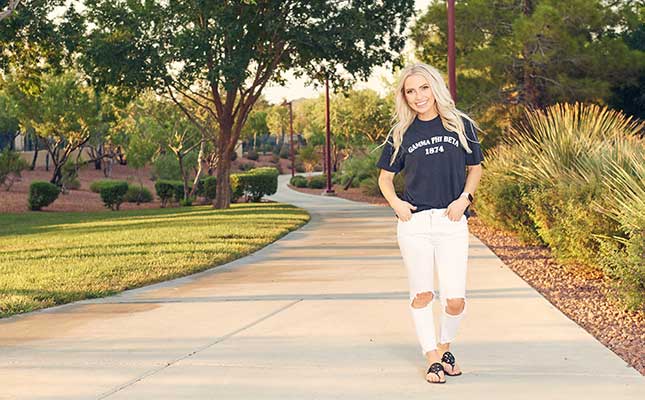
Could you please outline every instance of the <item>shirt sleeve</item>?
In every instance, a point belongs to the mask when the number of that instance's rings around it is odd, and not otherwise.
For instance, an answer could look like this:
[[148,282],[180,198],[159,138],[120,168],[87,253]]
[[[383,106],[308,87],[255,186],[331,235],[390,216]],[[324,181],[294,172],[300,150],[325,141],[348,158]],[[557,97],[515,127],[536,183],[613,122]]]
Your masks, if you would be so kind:
[[381,154],[380,158],[377,163],[377,167],[385,170],[390,172],[397,173],[404,169],[404,164],[403,149],[400,149],[394,162],[391,165],[390,162],[391,158],[394,151],[394,147],[391,141],[391,138],[389,138],[383,147],[383,150]]
[[471,121],[465,120],[465,133],[469,146],[473,153],[466,153],[466,165],[477,165],[484,161],[483,155],[479,141],[477,135],[476,130]]

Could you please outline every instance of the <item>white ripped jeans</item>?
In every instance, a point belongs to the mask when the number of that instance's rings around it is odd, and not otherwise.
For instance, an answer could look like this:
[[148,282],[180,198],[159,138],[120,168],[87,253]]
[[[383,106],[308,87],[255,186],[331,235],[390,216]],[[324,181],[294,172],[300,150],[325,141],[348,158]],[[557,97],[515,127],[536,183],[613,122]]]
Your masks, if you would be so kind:
[[[437,349],[432,306],[435,297],[434,282],[434,270],[436,266],[439,282],[440,299],[442,307],[440,334],[440,343],[450,343],[456,336],[459,325],[465,313],[466,309],[456,316],[446,313],[447,299],[465,298],[465,293],[469,236],[466,216],[455,222],[443,215],[446,209],[432,209],[413,213],[411,220],[404,222],[399,219],[397,227],[397,237],[402,257],[408,273],[410,302],[409,306],[423,353]],[[432,301],[426,306],[420,308],[412,307],[412,303],[417,294],[431,291],[433,295]]]

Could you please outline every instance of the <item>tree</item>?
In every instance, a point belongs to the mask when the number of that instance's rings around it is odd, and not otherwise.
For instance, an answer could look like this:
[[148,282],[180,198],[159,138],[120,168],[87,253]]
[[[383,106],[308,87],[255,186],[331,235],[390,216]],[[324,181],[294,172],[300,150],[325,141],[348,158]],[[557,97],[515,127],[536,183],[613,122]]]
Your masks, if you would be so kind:
[[72,153],[79,150],[90,138],[92,132],[99,121],[99,117],[95,103],[94,92],[82,81],[77,73],[72,71],[59,75],[46,75],[42,77],[42,85],[39,92],[29,92],[28,87],[20,86],[20,81],[9,81],[7,90],[17,106],[19,118],[24,129],[33,128],[38,136],[45,140],[48,152],[54,165],[53,175],[50,182],[59,185],[62,177],[62,168]]
[[173,103],[157,96],[152,92],[146,92],[135,101],[130,104],[120,117],[117,128],[125,132],[127,137],[126,151],[128,162],[136,168],[141,168],[155,156],[170,151],[178,162],[179,172],[183,182],[185,198],[189,197],[193,186],[189,182],[191,177],[190,166],[185,162],[189,155],[194,155],[195,151],[202,143],[201,134],[197,129]]
[[[93,27],[89,44],[85,49],[84,64],[89,74],[103,84],[118,85],[136,92],[146,88],[157,88],[164,91],[203,133],[210,129],[201,125],[181,98],[203,109],[217,121],[219,131],[211,132],[218,155],[216,208],[227,208],[230,204],[230,185],[231,155],[250,112],[267,83],[272,80],[281,81],[283,72],[290,68],[319,81],[327,76],[340,87],[355,77],[368,77],[373,67],[397,59],[405,41],[404,31],[407,21],[413,11],[413,0],[397,0],[342,2],[326,0],[273,0],[198,2],[184,0],[171,2],[150,0],[145,2],[98,0],[87,5],[87,16]],[[347,74],[331,74],[338,68]]]
[[[611,90],[612,94],[609,103],[612,107],[622,110],[627,114],[641,119],[645,119],[645,63],[641,63],[639,67],[639,72],[637,76],[632,79],[613,82]],[[621,36],[630,49],[638,50],[645,53],[645,7],[641,8],[637,11],[625,6],[622,13],[625,17],[625,24],[628,28],[621,32]]]
[[289,109],[285,105],[279,104],[273,106],[268,110],[267,115],[267,124],[270,132],[275,134],[277,138],[277,143],[280,148],[283,145],[285,140],[285,133],[289,128]]
[[380,97],[375,91],[368,89],[351,91],[343,95],[336,96],[333,102],[332,114],[334,119],[334,131],[343,136],[348,145],[355,145],[362,146],[384,140],[391,127],[391,123],[393,104],[386,99]]
[[[33,97],[42,91],[41,79],[44,74],[60,74],[65,68],[70,66],[73,59],[72,54],[77,45],[84,27],[73,7],[66,12],[62,21],[55,21],[49,16],[55,8],[64,4],[66,0],[21,0],[17,8],[18,2],[13,0],[0,0],[0,9],[5,11],[12,10],[11,17],[0,21],[0,76],[10,76],[20,81],[19,86]],[[24,134],[28,135],[35,146],[31,169],[35,168],[40,148],[43,144],[33,129],[23,130]],[[33,117],[37,116],[38,109],[33,109]],[[26,104],[23,103],[23,119]]]
[[[488,127],[497,124],[500,129],[509,125],[510,119],[518,117],[523,105],[541,108],[557,102],[605,102],[611,94],[613,82],[634,82],[645,60],[645,53],[629,49],[618,33],[630,27],[623,21],[626,10],[636,8],[638,1],[615,2],[613,7],[606,0],[501,0],[493,2],[485,0],[471,0],[456,3],[456,37],[458,94],[460,107],[481,117]],[[446,6],[445,0],[435,0],[412,28],[412,34],[418,58],[441,69],[446,70],[447,37]]]
[[267,113],[268,112],[254,109],[250,114],[243,128],[242,129],[241,138],[245,139],[250,141],[252,139],[253,143],[253,147],[257,152],[257,134],[263,135],[270,131],[267,122]]
[[[13,148],[13,143],[16,137],[19,133],[19,121],[16,116],[16,109],[15,104],[13,104],[10,98],[4,91],[0,90],[0,136],[4,136],[9,145],[8,148]],[[3,140],[0,140],[0,150],[2,147]]]
[[320,161],[320,157],[317,150],[315,146],[310,144],[301,149],[297,157],[298,161],[304,165],[305,171],[310,173],[314,171],[315,167],[318,163]]

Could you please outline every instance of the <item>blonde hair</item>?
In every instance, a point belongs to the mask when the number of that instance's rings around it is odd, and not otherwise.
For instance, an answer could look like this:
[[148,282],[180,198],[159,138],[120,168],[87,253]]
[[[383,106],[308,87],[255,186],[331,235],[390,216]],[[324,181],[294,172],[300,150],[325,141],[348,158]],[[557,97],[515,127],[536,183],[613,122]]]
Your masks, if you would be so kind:
[[465,127],[462,118],[469,120],[475,129],[479,129],[478,125],[469,117],[464,113],[456,108],[455,103],[439,71],[435,68],[424,63],[418,63],[409,66],[402,70],[396,89],[395,98],[395,114],[393,118],[394,125],[390,131],[386,140],[387,142],[391,135],[394,149],[390,163],[391,165],[396,158],[400,148],[405,132],[413,122],[418,114],[409,106],[405,97],[404,88],[405,80],[412,75],[418,75],[426,79],[430,86],[436,102],[438,112],[443,125],[446,130],[457,133],[460,143],[468,153],[473,153],[467,141],[475,142],[473,133],[473,139],[468,139],[465,134]]

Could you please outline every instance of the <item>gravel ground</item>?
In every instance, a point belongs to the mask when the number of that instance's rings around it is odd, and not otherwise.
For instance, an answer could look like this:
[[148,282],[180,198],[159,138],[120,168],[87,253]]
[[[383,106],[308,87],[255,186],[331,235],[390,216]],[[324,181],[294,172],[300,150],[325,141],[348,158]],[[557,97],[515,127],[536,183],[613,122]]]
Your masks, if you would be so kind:
[[[555,261],[546,247],[524,245],[513,235],[486,225],[474,215],[469,220],[469,230],[486,245],[512,270],[553,304],[557,308],[643,375],[645,375],[645,311],[625,311],[614,297],[611,282],[604,278],[599,272],[578,266],[563,266]],[[381,197],[364,196],[359,189],[342,190],[338,185],[335,189],[337,196],[352,200],[387,206],[386,201]],[[291,187],[296,191],[320,195],[322,189],[303,189]]]

